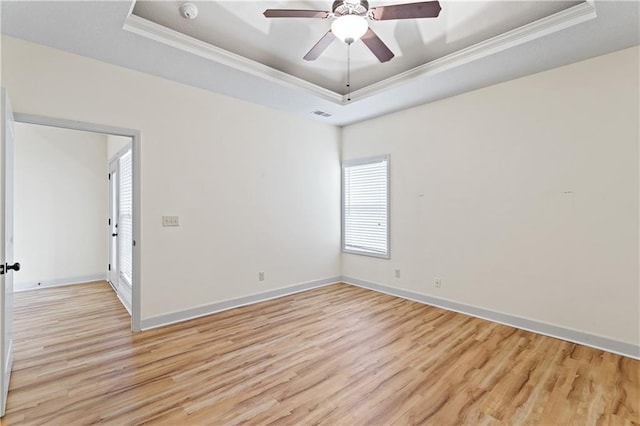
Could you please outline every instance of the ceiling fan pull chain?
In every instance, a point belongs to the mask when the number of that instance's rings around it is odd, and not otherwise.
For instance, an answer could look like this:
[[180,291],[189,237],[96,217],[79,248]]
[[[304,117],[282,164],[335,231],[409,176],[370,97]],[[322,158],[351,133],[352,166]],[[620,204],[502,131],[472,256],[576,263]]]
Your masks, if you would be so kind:
[[351,83],[350,74],[350,49],[351,43],[347,44],[347,83],[346,85],[348,90],[347,97],[347,101],[351,101],[351,88],[350,81]]

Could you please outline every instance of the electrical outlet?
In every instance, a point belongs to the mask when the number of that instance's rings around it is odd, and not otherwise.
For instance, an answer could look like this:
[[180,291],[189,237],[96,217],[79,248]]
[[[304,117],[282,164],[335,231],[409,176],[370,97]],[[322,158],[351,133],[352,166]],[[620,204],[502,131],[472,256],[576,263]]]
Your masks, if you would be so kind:
[[264,273],[265,272],[261,271],[258,273],[258,277],[259,281],[264,281]]
[[442,286],[442,280],[440,279],[435,279],[434,284],[435,287],[437,288],[441,288]]
[[401,269],[397,268],[395,270],[395,278],[400,278],[401,274],[400,276],[400,270]]
[[177,216],[162,216],[162,223],[163,227],[179,226],[179,217]]

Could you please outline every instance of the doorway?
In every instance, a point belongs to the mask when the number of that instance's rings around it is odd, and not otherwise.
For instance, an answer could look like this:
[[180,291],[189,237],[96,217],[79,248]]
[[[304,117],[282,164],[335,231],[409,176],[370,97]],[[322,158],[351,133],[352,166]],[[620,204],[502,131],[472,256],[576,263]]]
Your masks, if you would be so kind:
[[[119,149],[114,157],[103,167],[105,181],[111,177],[111,167],[115,166],[114,185],[109,179],[108,190],[108,201],[105,195],[105,217],[102,229],[103,236],[107,236],[108,248],[105,243],[105,248],[108,253],[108,259],[105,258],[103,278],[108,280],[131,315],[131,331],[140,331],[140,325],[139,250],[139,182],[137,178],[139,174],[139,132],[134,130],[31,115],[15,113],[15,122],[95,133],[126,140],[127,145]],[[122,186],[123,161],[128,162],[128,204],[124,209],[120,200],[127,198],[122,196]],[[127,273],[123,279],[122,255],[127,255]],[[128,235],[121,235],[123,221],[128,229]],[[112,274],[111,267],[115,269]]]

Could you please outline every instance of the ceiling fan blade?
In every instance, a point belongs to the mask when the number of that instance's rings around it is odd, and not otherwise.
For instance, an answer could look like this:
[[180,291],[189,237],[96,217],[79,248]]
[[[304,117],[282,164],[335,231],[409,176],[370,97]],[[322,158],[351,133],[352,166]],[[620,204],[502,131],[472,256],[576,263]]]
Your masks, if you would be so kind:
[[382,63],[386,62],[392,59],[395,55],[377,35],[370,27],[365,34],[361,39],[364,43],[378,59]]
[[319,18],[324,19],[329,16],[329,12],[326,11],[308,10],[282,9],[267,9],[263,13],[265,17],[270,18]]
[[441,11],[441,7],[438,1],[429,1],[425,2],[402,4],[376,7],[370,9],[371,16],[373,20],[388,20],[401,19],[424,18],[430,18],[437,17]]
[[311,61],[317,59],[324,51],[333,41],[336,37],[330,29],[311,49],[303,58],[304,60]]

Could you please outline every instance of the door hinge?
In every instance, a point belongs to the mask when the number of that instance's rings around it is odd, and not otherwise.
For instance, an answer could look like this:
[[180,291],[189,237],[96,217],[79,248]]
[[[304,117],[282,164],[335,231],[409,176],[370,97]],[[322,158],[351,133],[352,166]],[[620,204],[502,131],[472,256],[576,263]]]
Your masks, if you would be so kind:
[[108,225],[111,225],[111,218],[109,218],[108,221]]
[[109,263],[108,268],[109,272],[111,270],[111,266]]

